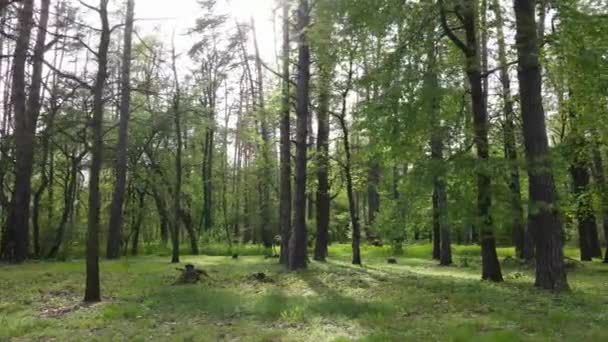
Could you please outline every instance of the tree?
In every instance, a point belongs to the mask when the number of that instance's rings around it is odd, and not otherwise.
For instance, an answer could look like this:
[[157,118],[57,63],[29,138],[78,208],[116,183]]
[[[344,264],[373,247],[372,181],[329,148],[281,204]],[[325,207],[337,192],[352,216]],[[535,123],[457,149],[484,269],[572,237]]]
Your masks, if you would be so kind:
[[127,8],[124,34],[123,55],[122,60],[120,112],[120,119],[118,141],[116,148],[116,159],[115,172],[116,178],[112,200],[107,245],[106,257],[110,259],[119,258],[120,250],[121,235],[123,220],[123,206],[125,194],[127,171],[128,135],[128,129],[130,116],[131,86],[130,82],[131,72],[132,38],[134,15],[134,0],[127,0],[126,8]]
[[294,270],[306,268],[307,262],[307,238],[306,215],[307,155],[307,130],[309,117],[310,77],[310,50],[307,35],[307,31],[310,21],[308,0],[299,0],[296,29],[298,45],[298,61],[297,65],[298,75],[296,91],[296,152],[294,173],[295,179],[294,202],[293,230],[290,238],[289,251],[289,269]]
[[[28,257],[29,223],[29,208],[31,192],[31,177],[33,169],[34,137],[36,123],[31,111],[28,112],[26,90],[26,67],[29,43],[33,22],[33,0],[24,0],[19,13],[17,40],[15,46],[12,75],[12,93],[11,100],[13,104],[13,111],[15,122],[15,156],[16,162],[15,167],[16,173],[13,191],[10,202],[10,207],[6,224],[6,231],[2,243],[2,258],[12,262],[22,262]],[[31,84],[39,90],[40,85]],[[32,91],[30,98],[34,95]]]
[[487,108],[484,98],[483,80],[484,76],[481,71],[479,44],[477,37],[476,12],[477,7],[476,0],[466,0],[461,8],[457,10],[459,20],[465,31],[465,43],[456,35],[448,24],[445,7],[443,0],[439,0],[442,26],[450,39],[464,54],[466,61],[466,74],[471,91],[474,133],[474,140],[477,152],[478,161],[477,170],[478,212],[478,221],[482,250],[482,279],[498,282],[502,281],[502,275],[496,251],[496,244],[493,229],[493,223],[490,211],[492,203],[491,192],[491,177],[488,173],[489,151],[488,131],[489,127]]
[[282,9],[283,32],[282,49],[282,83],[281,106],[280,133],[280,193],[279,216],[281,231],[281,246],[280,263],[288,266],[289,258],[289,244],[291,229],[292,198],[291,187],[291,124],[290,115],[291,111],[290,72],[290,41],[289,0],[283,0]]
[[86,275],[85,302],[99,302],[101,298],[99,270],[99,246],[100,212],[101,200],[99,184],[103,157],[103,133],[104,101],[104,90],[108,76],[107,69],[107,61],[111,32],[108,17],[108,0],[100,0],[99,7],[93,9],[98,12],[101,23],[101,32],[97,54],[98,68],[93,89],[93,115],[90,124],[93,138],[91,150],[91,161],[89,187],[88,227],[86,249]]
[[536,276],[535,285],[540,288],[554,290],[563,290],[568,289],[567,277],[564,266],[562,225],[556,205],[555,186],[549,154],[549,150],[541,88],[542,84],[541,69],[539,58],[539,43],[537,39],[537,29],[535,15],[535,1],[527,0],[514,0],[514,7],[516,18],[516,39],[518,55],[518,73],[525,148],[529,182],[529,216],[532,233],[536,249]]

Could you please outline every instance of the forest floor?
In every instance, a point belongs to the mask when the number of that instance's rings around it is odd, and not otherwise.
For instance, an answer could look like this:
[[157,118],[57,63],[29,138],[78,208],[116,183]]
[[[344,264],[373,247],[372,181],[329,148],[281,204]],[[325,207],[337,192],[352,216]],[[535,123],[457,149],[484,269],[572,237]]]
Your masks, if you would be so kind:
[[[349,265],[349,249],[345,246],[331,247],[332,256],[327,263],[312,262],[306,272],[288,273],[276,264],[276,259],[265,259],[261,256],[242,256],[236,260],[223,256],[183,256],[182,263],[191,263],[208,272],[210,277],[197,285],[172,285],[179,273],[166,257],[147,256],[102,263],[102,304],[83,305],[84,264],[82,260],[63,262],[34,262],[19,266],[0,265],[0,340],[89,341],[123,340],[220,341],[445,341],[607,341],[608,336],[608,266],[595,261],[571,270],[568,276],[573,292],[557,294],[534,290],[532,270],[507,261],[504,266],[505,283],[495,284],[480,281],[477,247],[455,247],[454,267],[440,267],[428,258],[429,246],[408,246],[396,265],[386,264],[388,249],[366,247],[363,254],[365,266],[361,268]],[[271,281],[261,282],[248,277],[254,272],[264,272]],[[509,249],[500,249],[501,259],[513,252]]]

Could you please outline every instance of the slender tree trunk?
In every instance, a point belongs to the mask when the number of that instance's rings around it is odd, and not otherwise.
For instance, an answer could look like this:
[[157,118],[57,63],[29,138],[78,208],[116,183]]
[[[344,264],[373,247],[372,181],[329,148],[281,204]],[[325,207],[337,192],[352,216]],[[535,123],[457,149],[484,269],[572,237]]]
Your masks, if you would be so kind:
[[317,113],[317,153],[316,157],[317,175],[316,210],[316,233],[315,252],[314,259],[320,261],[325,261],[328,253],[330,213],[330,204],[329,163],[329,139],[330,127],[329,114],[332,74],[333,65],[324,65],[319,67],[320,78],[319,85],[319,107]]
[[492,6],[496,20],[498,51],[498,57],[500,65],[500,79],[502,87],[502,92],[504,123],[503,133],[504,137],[504,152],[508,165],[509,173],[508,184],[510,192],[511,218],[512,216],[511,229],[512,240],[516,250],[516,257],[527,260],[533,258],[533,250],[525,248],[526,233],[524,215],[521,194],[517,146],[516,140],[515,113],[513,107],[514,103],[511,92],[511,85],[509,71],[507,61],[507,51],[503,27],[504,27],[503,15],[499,0],[493,0]]
[[282,97],[281,108],[280,131],[280,198],[279,211],[281,231],[281,244],[280,263],[286,266],[289,262],[289,244],[291,229],[292,196],[291,191],[291,129],[290,114],[291,110],[290,91],[290,43],[289,0],[283,0],[283,24],[282,69]]
[[293,227],[293,231],[290,238],[289,253],[289,269],[294,270],[306,268],[307,264],[307,238],[306,215],[307,158],[307,126],[309,114],[310,51],[306,31],[310,22],[308,0],[299,0],[297,27],[296,32],[298,32],[298,77],[296,93],[296,114],[297,118],[296,127],[296,148],[295,171],[295,193]]
[[265,107],[264,88],[262,66],[262,61],[260,55],[254,21],[252,20],[252,26],[254,45],[256,60],[257,85],[258,91],[258,102],[259,108],[255,108],[260,112],[260,120],[262,144],[262,160],[261,175],[260,179],[261,183],[260,224],[260,229],[262,236],[262,241],[265,248],[270,249],[273,245],[273,236],[271,224],[271,215],[270,211],[271,207],[271,199],[270,192],[272,185],[272,169],[270,133],[268,115]]
[[[15,45],[12,74],[12,88],[11,101],[13,105],[15,127],[13,132],[15,143],[15,178],[8,216],[5,240],[2,246],[2,259],[13,262],[22,262],[27,259],[28,254],[29,226],[29,210],[31,187],[31,177],[33,169],[33,153],[35,126],[34,119],[27,110],[26,83],[26,68],[29,42],[33,23],[33,0],[24,0],[18,14],[18,20],[17,39]],[[32,85],[35,86],[32,79]]]
[[116,159],[115,172],[116,180],[114,186],[111,208],[106,253],[107,259],[117,259],[120,255],[120,247],[123,218],[123,210],[127,172],[128,128],[130,116],[130,105],[131,87],[130,83],[131,67],[132,34],[133,30],[134,12],[134,0],[127,0],[127,9],[123,49],[121,80],[120,117],[118,137],[118,142],[116,146]]
[[533,237],[536,247],[536,278],[535,285],[543,289],[564,290],[569,288],[563,260],[563,247],[562,224],[556,205],[556,195],[551,163],[549,157],[549,149],[541,91],[542,83],[539,55],[540,50],[537,38],[537,28],[535,18],[535,1],[529,0],[514,0],[514,6],[516,18],[516,36],[519,64],[518,72],[526,158],[528,166],[530,209],[529,219]]
[[107,71],[107,58],[110,41],[110,31],[107,8],[108,0],[100,0],[99,10],[99,14],[102,25],[99,49],[97,54],[98,64],[98,69],[95,84],[93,91],[93,116],[90,125],[92,130],[93,138],[91,153],[91,161],[89,185],[89,199],[88,228],[86,250],[86,277],[85,302],[98,302],[101,300],[99,271],[99,244],[100,212],[101,200],[99,183],[103,157],[103,125],[104,103],[104,90],[108,74]]
[[160,220],[160,231],[161,243],[165,246],[167,245],[169,238],[170,225],[170,221],[165,202],[159,191],[156,189],[154,189],[152,194],[153,196]]
[[133,234],[131,249],[131,255],[137,256],[139,251],[139,239],[141,228],[143,221],[145,213],[145,192],[137,190],[138,198],[138,206],[137,210],[138,210],[136,219],[134,224],[132,228]]
[[173,196],[173,211],[172,244],[172,263],[179,263],[179,236],[180,226],[181,198],[182,194],[181,190],[182,182],[182,152],[183,144],[182,139],[180,101],[181,93],[176,64],[177,62],[177,58],[175,50],[175,46],[173,46],[172,55],[172,66],[174,81],[175,94],[174,94],[172,107],[174,118],[174,127],[177,147],[175,157],[175,180]]

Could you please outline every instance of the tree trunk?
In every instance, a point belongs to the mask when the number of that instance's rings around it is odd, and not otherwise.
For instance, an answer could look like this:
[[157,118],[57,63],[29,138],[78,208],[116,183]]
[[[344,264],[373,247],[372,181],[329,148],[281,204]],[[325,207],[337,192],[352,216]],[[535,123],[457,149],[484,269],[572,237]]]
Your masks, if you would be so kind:
[[[11,101],[13,105],[15,127],[13,132],[15,144],[15,178],[6,227],[6,231],[2,247],[2,258],[11,262],[23,262],[28,257],[29,223],[29,211],[31,187],[31,177],[33,169],[35,122],[26,105],[26,67],[29,43],[33,22],[33,0],[24,0],[18,15],[18,35],[15,45],[12,75],[12,88]],[[34,79],[31,84],[36,87]],[[32,91],[30,97],[34,96]]]
[[260,191],[261,200],[260,207],[260,229],[262,236],[262,241],[266,249],[272,248],[273,244],[273,237],[271,223],[271,215],[270,211],[271,201],[270,192],[272,185],[272,173],[271,150],[270,133],[268,115],[265,107],[264,88],[262,66],[262,61],[260,55],[254,23],[252,18],[252,26],[254,45],[256,60],[256,67],[258,91],[258,102],[259,108],[256,108],[260,114],[262,146],[261,150],[262,158],[262,163],[260,181],[261,188]]
[[[606,179],[604,168],[604,165],[599,147],[597,141],[592,141],[592,174],[596,184],[600,197],[600,202],[602,218],[602,224],[604,232],[604,239],[608,245],[608,186]],[[608,263],[608,247],[607,245],[606,253],[604,257],[604,263]]]
[[497,257],[492,218],[490,212],[492,203],[491,194],[491,178],[487,167],[489,160],[489,143],[488,136],[489,122],[483,87],[483,78],[481,70],[479,47],[477,36],[476,17],[476,5],[475,0],[467,0],[460,12],[465,33],[465,42],[461,41],[454,33],[448,25],[442,0],[440,0],[442,25],[449,37],[464,53],[466,60],[466,73],[471,92],[474,130],[474,141],[477,151],[477,158],[478,162],[477,169],[478,208],[479,226],[482,254],[482,279],[498,282],[503,280],[499,262]]
[[91,161],[89,185],[89,197],[88,228],[86,250],[86,277],[85,302],[97,302],[101,300],[99,270],[99,242],[100,212],[101,200],[99,183],[103,157],[103,125],[104,103],[104,92],[107,76],[107,57],[110,41],[110,30],[107,10],[108,0],[100,0],[99,14],[102,25],[99,48],[97,55],[98,63],[98,69],[95,84],[93,91],[93,116],[90,125],[92,130],[93,138],[91,153]]
[[307,264],[307,238],[306,215],[307,158],[307,128],[309,113],[310,51],[306,31],[310,22],[308,0],[299,0],[297,27],[296,32],[298,32],[298,76],[296,94],[296,114],[297,118],[296,127],[296,147],[295,170],[295,192],[293,226],[293,231],[290,238],[289,253],[289,269],[294,270],[306,268]]
[[138,190],[138,208],[137,217],[134,224],[132,228],[133,234],[131,249],[131,256],[137,256],[139,251],[138,247],[139,245],[139,236],[145,213],[145,192]]
[[131,87],[130,83],[131,65],[132,38],[134,15],[134,0],[127,0],[127,6],[126,21],[124,33],[123,55],[121,65],[122,67],[121,78],[120,120],[119,124],[118,141],[116,148],[115,173],[116,179],[112,199],[109,226],[107,243],[106,256],[109,259],[117,259],[120,255],[120,248],[123,219],[123,209],[125,193],[127,171],[128,129],[130,114],[130,103]]
[[526,232],[523,207],[521,197],[520,179],[518,161],[518,156],[516,139],[515,114],[513,107],[514,102],[512,97],[509,70],[507,62],[507,52],[503,27],[504,23],[502,11],[499,0],[493,0],[492,6],[496,20],[498,51],[498,57],[500,65],[500,79],[502,87],[502,91],[504,126],[503,130],[504,140],[504,154],[507,161],[509,173],[508,184],[510,192],[510,200],[512,220],[510,224],[511,229],[512,240],[516,250],[516,256],[521,259],[530,260],[533,256],[533,250],[525,249]]
[[290,95],[290,64],[289,1],[283,0],[283,24],[282,69],[282,97],[281,108],[280,131],[280,198],[279,211],[281,231],[281,244],[280,263],[286,266],[289,262],[289,244],[291,229],[292,196],[291,191],[291,133],[290,112],[291,106]]
[[536,1],[528,0],[514,0],[514,6],[516,17],[516,36],[519,64],[518,75],[520,86],[520,93],[526,158],[528,166],[530,207],[529,212],[530,227],[536,247],[536,286],[544,289],[559,290],[569,289],[564,264],[562,226],[557,207],[555,189],[551,163],[549,159],[549,149],[541,91],[542,82],[539,58],[540,51],[537,39],[537,28],[535,20],[535,7]]
[[180,103],[180,85],[177,72],[176,61],[177,58],[174,45],[173,43],[172,56],[172,68],[174,80],[174,94],[172,108],[174,119],[174,127],[177,147],[175,157],[175,180],[173,196],[173,203],[172,248],[172,263],[179,263],[179,240],[180,222],[181,204],[182,168],[182,150],[183,146],[182,139]]
[[328,253],[330,213],[330,187],[328,175],[329,175],[329,137],[330,127],[329,114],[332,74],[333,65],[329,66],[320,64],[319,69],[320,76],[319,85],[319,107],[317,113],[317,153],[316,157],[317,175],[316,210],[316,233],[315,252],[314,259],[320,261],[325,261]]

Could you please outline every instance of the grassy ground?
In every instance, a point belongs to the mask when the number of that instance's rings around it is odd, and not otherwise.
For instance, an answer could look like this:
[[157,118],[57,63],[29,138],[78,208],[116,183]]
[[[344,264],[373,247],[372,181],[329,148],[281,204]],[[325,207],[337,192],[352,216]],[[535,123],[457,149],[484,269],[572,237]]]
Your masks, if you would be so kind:
[[[366,248],[364,254],[365,268],[353,267],[348,262],[348,246],[336,246],[331,249],[332,258],[325,264],[313,262],[306,272],[286,273],[273,260],[251,255],[235,260],[222,256],[184,257],[182,261],[193,263],[209,272],[211,278],[198,285],[171,286],[178,273],[165,257],[142,257],[102,263],[103,303],[88,306],[81,303],[84,279],[83,261],[48,263],[31,263],[19,266],[0,265],[0,340],[113,341],[131,340],[214,341],[407,341],[413,340],[488,341],[608,341],[608,265],[592,263],[570,271],[569,278],[573,291],[566,294],[546,293],[532,288],[532,270],[504,264],[505,284],[492,284],[480,281],[477,247],[455,247],[455,267],[440,267],[427,258],[429,246],[409,246],[396,265],[385,264],[385,257],[391,252],[380,248]],[[252,272],[265,272],[274,282],[263,283],[247,278]],[[512,253],[510,249],[500,249],[501,258]]]

